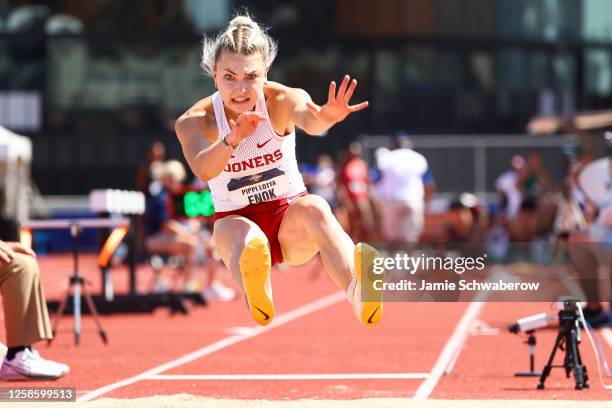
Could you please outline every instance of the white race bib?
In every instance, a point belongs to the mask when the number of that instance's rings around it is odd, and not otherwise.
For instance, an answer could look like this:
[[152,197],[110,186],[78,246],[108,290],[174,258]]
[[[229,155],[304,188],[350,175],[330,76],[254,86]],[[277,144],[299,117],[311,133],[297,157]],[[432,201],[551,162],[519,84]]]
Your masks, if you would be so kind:
[[242,207],[263,202],[275,200],[287,194],[289,190],[288,178],[284,172],[277,168],[274,168],[264,172],[231,180],[227,185],[230,199],[233,205]]

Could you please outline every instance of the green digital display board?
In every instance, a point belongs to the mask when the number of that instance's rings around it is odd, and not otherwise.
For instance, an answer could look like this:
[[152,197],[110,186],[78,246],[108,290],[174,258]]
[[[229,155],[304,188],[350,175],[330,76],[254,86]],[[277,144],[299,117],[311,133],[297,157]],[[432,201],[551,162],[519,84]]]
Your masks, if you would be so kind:
[[173,217],[180,218],[184,218],[211,217],[215,212],[211,192],[208,190],[189,190],[170,195],[170,213]]

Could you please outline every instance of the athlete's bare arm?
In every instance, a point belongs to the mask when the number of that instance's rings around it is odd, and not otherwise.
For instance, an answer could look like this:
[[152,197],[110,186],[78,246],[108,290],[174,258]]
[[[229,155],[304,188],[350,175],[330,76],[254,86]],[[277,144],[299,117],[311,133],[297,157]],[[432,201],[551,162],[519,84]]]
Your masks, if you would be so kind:
[[345,75],[339,88],[336,91],[336,84],[332,81],[329,86],[328,99],[325,105],[319,106],[313,102],[306,91],[299,89],[291,89],[288,93],[289,99],[293,101],[294,107],[291,116],[291,120],[294,124],[308,133],[314,135],[318,135],[332,127],[335,124],[345,119],[349,114],[366,108],[369,105],[367,101],[352,105],[348,105],[357,85],[356,79],[351,80],[349,76]]
[[252,134],[261,120],[265,119],[262,114],[255,112],[247,112],[240,115],[236,120],[228,121],[232,131],[226,137],[226,141],[231,147],[227,146],[218,136],[218,132],[213,115],[210,109],[211,104],[210,97],[197,103],[180,117],[176,120],[175,130],[182,147],[184,155],[193,173],[203,181],[208,181],[221,173],[231,156],[235,147],[245,138]]

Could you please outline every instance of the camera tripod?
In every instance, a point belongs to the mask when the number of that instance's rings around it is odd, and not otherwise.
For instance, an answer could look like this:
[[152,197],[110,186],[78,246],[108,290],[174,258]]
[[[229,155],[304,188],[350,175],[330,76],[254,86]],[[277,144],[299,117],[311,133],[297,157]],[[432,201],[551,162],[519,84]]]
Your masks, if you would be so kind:
[[[96,324],[100,336],[103,342],[107,344],[107,336],[101,324],[97,310],[90,294],[87,290],[84,278],[79,275],[78,252],[79,254],[79,240],[82,227],[75,222],[70,225],[70,232],[73,242],[73,260],[74,268],[73,273],[69,279],[69,286],[64,297],[60,303],[53,324],[52,332],[54,336],[58,333],[58,327],[64,311],[72,291],[72,309],[74,320],[73,330],[75,339],[75,344],[79,346],[81,331],[81,296],[84,297]],[[53,342],[51,338],[48,343]]]
[[[553,367],[561,367],[565,369],[567,379],[573,370],[575,381],[575,389],[579,390],[584,388],[588,388],[588,378],[586,366],[582,362],[579,347],[581,339],[578,321],[577,307],[575,303],[569,302],[564,302],[564,309],[559,311],[559,331],[552,351],[549,359],[543,370],[537,389],[545,389],[544,382],[549,375]],[[554,366],[552,365],[557,349],[565,351],[564,364]]]

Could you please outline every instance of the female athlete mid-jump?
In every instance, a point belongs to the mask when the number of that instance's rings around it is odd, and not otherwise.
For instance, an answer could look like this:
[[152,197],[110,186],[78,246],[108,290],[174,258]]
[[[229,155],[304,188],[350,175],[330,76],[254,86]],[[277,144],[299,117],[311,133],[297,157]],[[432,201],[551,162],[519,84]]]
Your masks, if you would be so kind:
[[205,39],[203,48],[202,66],[213,79],[218,91],[196,103],[176,121],[176,131],[186,159],[194,173],[209,184],[216,211],[213,236],[218,252],[240,287],[244,290],[251,314],[258,324],[269,324],[274,315],[270,274],[271,265],[282,262],[297,265],[305,263],[319,252],[325,268],[333,281],[346,292],[357,318],[367,326],[374,326],[382,316],[382,293],[372,288],[373,275],[361,269],[369,269],[377,251],[364,244],[355,245],[336,220],[325,200],[307,192],[298,169],[295,153],[295,126],[310,134],[319,134],[346,118],[349,114],[367,108],[368,102],[348,104],[358,83],[346,74],[339,87],[331,81],[327,102],[321,106],[315,104],[304,90],[289,87],[267,80],[267,73],[276,55],[277,45],[249,16],[236,16],[215,39]]

